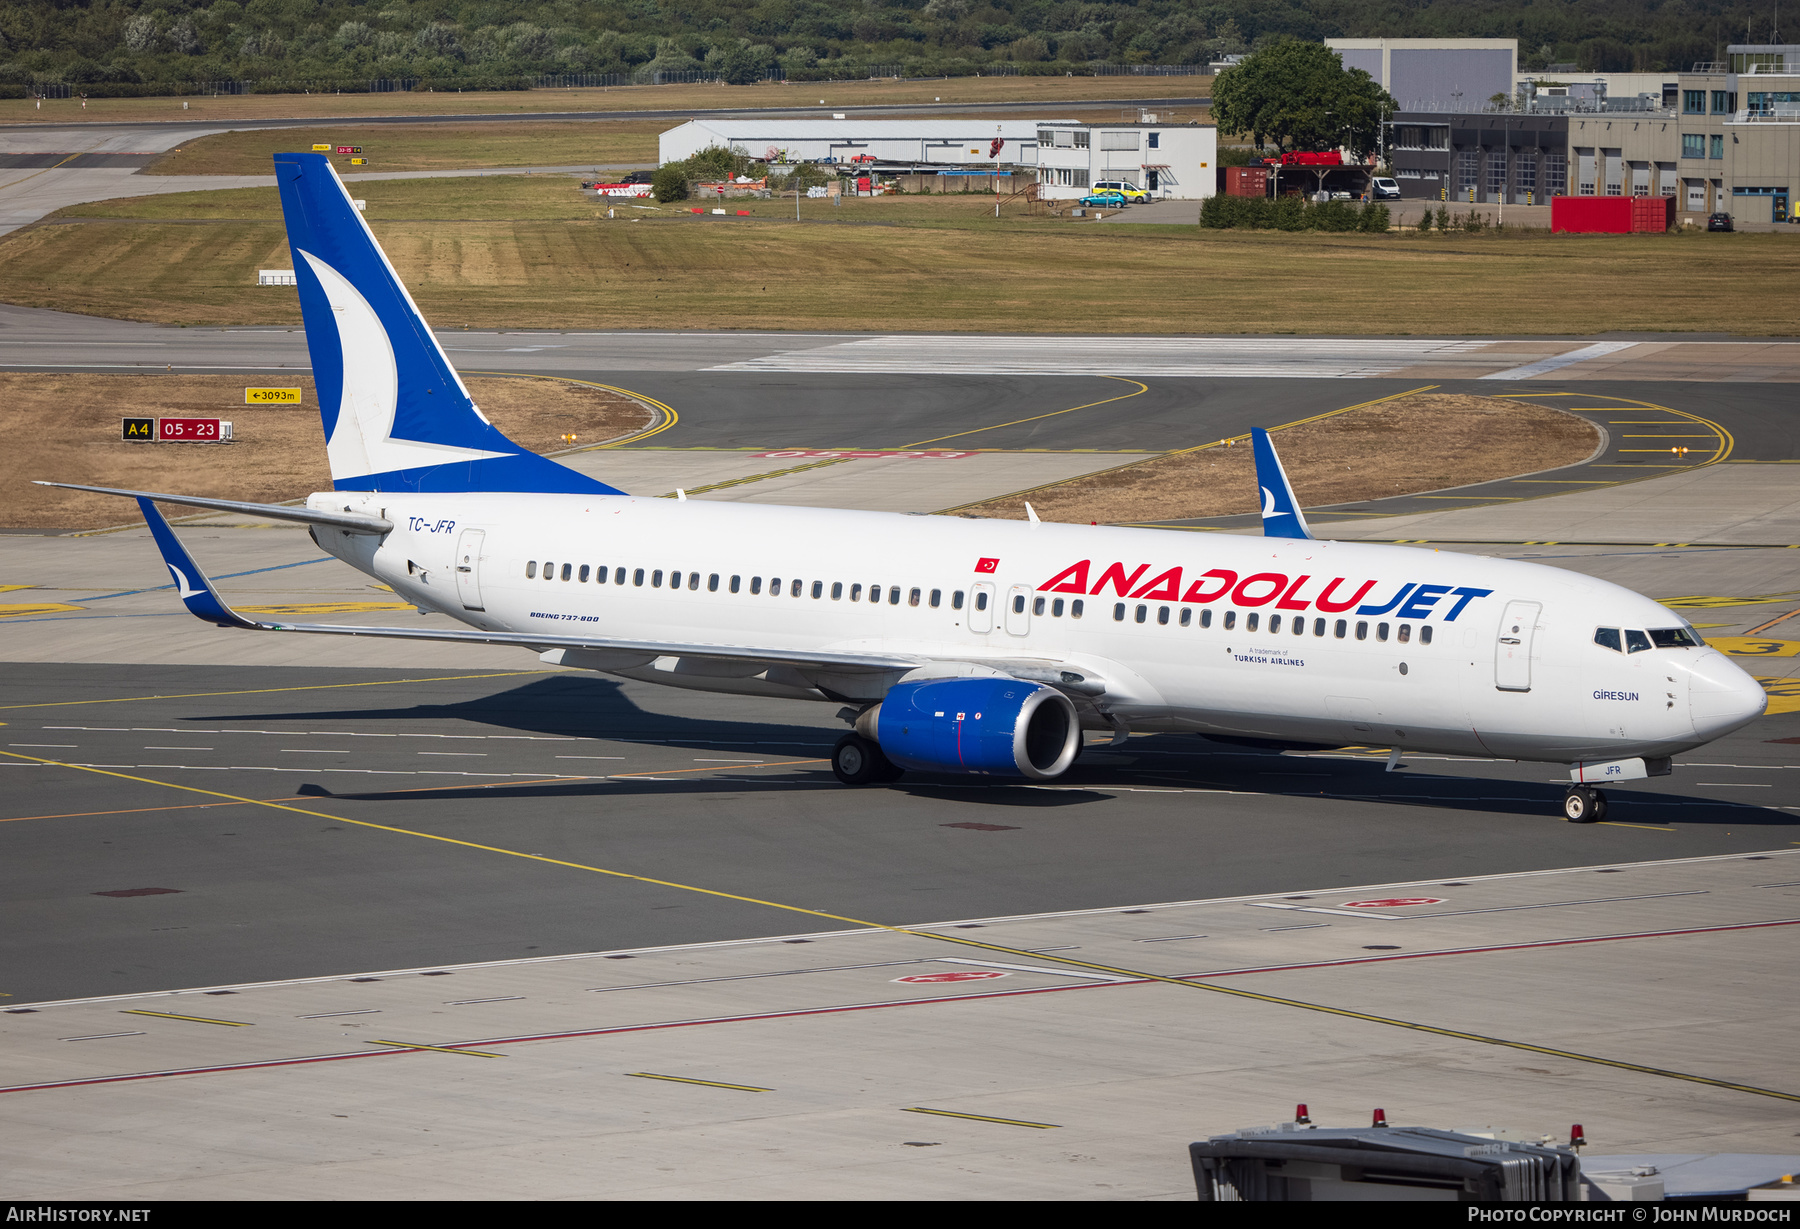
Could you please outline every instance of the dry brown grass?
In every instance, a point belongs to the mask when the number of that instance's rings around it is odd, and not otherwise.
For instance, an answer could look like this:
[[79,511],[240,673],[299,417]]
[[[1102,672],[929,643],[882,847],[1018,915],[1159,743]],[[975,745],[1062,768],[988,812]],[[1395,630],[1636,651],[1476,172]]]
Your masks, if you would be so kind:
[[333,158],[341,173],[412,171],[493,167],[654,165],[658,157],[657,135],[671,126],[669,121],[577,121],[456,124],[322,124],[315,127],[241,130],[200,137],[170,151],[144,171],[156,175],[224,174],[266,175],[271,173],[275,153],[308,150],[314,142],[359,147],[369,162],[363,167],[352,167],[347,156]]
[[[1487,396],[1422,394],[1342,413],[1277,432],[1274,438],[1284,466],[1303,506],[1316,507],[1454,487],[1577,463],[1590,455],[1599,438],[1597,430],[1582,419],[1547,408]],[[1161,521],[1251,513],[1259,510],[1253,453],[1246,439],[1231,446],[1209,445],[964,509],[977,516],[1024,520],[1027,497],[1042,519],[1069,523]]]
[[[97,528],[130,520],[136,511],[120,498],[34,486],[35,479],[276,503],[331,487],[312,378],[291,376],[125,375],[0,373],[0,398],[10,443],[0,469],[0,528]],[[541,454],[565,449],[564,432],[595,443],[640,429],[650,423],[650,413],[630,399],[596,388],[548,379],[471,378],[465,381],[486,415],[515,442]],[[121,417],[184,416],[225,417],[234,423],[234,442],[228,445],[126,442],[119,437]],[[303,389],[300,406],[272,407],[243,405],[245,387],[297,387]]]
[[823,100],[826,108],[913,103],[1055,102],[1066,98],[1079,100],[1210,97],[1212,77],[991,77],[928,81],[875,81],[760,84],[746,88],[707,84],[509,92],[270,95],[89,100],[85,110],[78,99],[46,100],[40,110],[28,99],[0,100],[0,123],[57,125],[154,121],[204,123],[233,120],[332,119],[368,116],[417,116],[615,111],[811,107]]

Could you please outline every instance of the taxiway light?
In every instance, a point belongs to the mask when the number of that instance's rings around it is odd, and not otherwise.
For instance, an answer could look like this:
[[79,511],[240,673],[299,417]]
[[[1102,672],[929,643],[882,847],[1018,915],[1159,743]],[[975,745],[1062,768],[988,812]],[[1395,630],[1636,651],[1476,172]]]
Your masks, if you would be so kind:
[[1371,1127],[1375,1128],[1385,1128],[1389,1126],[1384,1109],[1376,1108],[1373,1112]]
[[1587,1144],[1582,1124],[1573,1124],[1570,1130],[1570,1146],[1575,1150]]
[[1294,1121],[1299,1124],[1311,1124],[1312,1121],[1308,1113],[1308,1106],[1304,1103],[1299,1103],[1296,1108],[1296,1113]]

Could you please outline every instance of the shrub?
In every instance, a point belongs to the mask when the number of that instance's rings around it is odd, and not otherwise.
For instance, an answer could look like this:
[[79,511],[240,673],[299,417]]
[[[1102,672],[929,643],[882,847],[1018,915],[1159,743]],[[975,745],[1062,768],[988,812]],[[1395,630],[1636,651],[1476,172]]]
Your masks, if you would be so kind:
[[686,169],[680,164],[672,163],[660,167],[654,174],[652,180],[652,194],[659,203],[667,203],[689,199],[690,192]]

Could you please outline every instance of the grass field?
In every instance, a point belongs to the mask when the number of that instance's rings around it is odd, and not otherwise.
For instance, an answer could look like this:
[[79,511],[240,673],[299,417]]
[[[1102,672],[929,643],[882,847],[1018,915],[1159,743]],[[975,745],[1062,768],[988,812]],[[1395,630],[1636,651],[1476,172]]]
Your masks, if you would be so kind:
[[[263,502],[279,502],[332,486],[316,396],[310,376],[134,375],[0,373],[0,400],[13,441],[0,461],[0,528],[97,528],[132,520],[137,510],[124,499],[31,485],[37,479]],[[465,383],[485,414],[515,442],[540,454],[565,449],[562,434],[575,433],[581,444],[600,442],[648,426],[650,414],[630,399],[598,388],[556,380],[470,377]],[[233,421],[235,441],[229,444],[125,442],[120,437],[120,419],[129,416],[208,416]],[[244,405],[246,386],[300,387],[303,402],[295,406]]]
[[837,107],[941,103],[1052,102],[1064,99],[1091,100],[1210,97],[1212,78],[1194,77],[992,77],[918,81],[869,81],[813,83],[767,83],[746,87],[701,84],[487,93],[404,93],[325,95],[274,94],[176,98],[89,99],[85,110],[78,99],[46,100],[40,110],[28,99],[0,99],[0,124],[53,124],[163,121],[178,122],[402,116],[809,107]]
[[671,126],[671,121],[627,120],[408,125],[374,124],[361,125],[323,124],[315,128],[258,129],[220,133],[196,139],[165,155],[145,170],[147,174],[270,174],[272,154],[306,149],[316,142],[361,147],[368,166],[351,168],[347,157],[334,159],[341,171],[409,171],[493,167],[654,165],[657,161],[657,135]]
[[[752,210],[749,218],[618,206],[611,221],[565,177],[492,177],[361,184],[370,222],[429,319],[442,327],[760,329],[1129,333],[1519,334],[1731,330],[1753,335],[1790,335],[1791,317],[1744,311],[1743,269],[1778,285],[1800,275],[1800,246],[1781,234],[1553,236],[1543,232],[1352,235],[1255,233],[1012,216],[994,220],[983,197],[926,196],[801,202],[802,224],[792,222],[793,199],[727,204]],[[81,206],[0,240],[0,298],[23,305],[178,324],[296,323],[299,314],[293,290],[254,286],[256,269],[291,265],[273,189],[175,195]]]
[[[1325,506],[1450,488],[1578,463],[1589,456],[1600,439],[1596,427],[1576,416],[1514,400],[1459,394],[1423,393],[1353,409],[1280,431],[1276,438],[1283,465],[1303,507]],[[1072,523],[1137,523],[1253,513],[1260,509],[1253,453],[1246,439],[1230,447],[1218,444],[1172,454],[959,510],[977,516],[1025,520],[1027,499],[1042,520]]]

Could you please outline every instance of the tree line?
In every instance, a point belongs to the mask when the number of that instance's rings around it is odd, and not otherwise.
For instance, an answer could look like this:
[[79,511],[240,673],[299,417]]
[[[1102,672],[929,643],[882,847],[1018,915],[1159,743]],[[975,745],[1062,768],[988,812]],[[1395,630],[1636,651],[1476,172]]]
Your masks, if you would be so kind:
[[866,0],[853,6],[804,0],[241,0],[9,0],[0,7],[0,86],[22,87],[51,82],[121,86],[223,80],[349,85],[373,79],[410,79],[474,88],[520,86],[539,75],[710,71],[735,82],[777,75],[797,80],[861,77],[875,64],[912,76],[965,75],[1001,65],[1022,72],[1078,72],[1090,64],[1198,64],[1261,47],[1276,37],[1517,37],[1524,69],[1571,62],[1588,71],[1663,71],[1721,57],[1724,43],[1770,37],[1768,6],[1698,0],[1371,0]]

